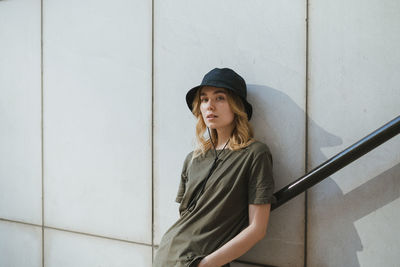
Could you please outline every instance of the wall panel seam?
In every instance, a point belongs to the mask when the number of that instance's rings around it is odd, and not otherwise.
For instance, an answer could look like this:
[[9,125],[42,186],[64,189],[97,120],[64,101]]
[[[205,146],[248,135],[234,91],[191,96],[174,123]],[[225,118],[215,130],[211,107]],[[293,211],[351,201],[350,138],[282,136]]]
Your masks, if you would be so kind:
[[[110,240],[116,241],[133,244],[146,246],[150,247],[153,245],[143,242],[139,242],[127,240],[116,238],[99,235],[88,233],[71,230],[56,227],[48,226],[41,224],[36,224],[25,222],[3,218],[0,218],[0,221],[25,225],[28,226],[38,227],[44,230],[44,229],[48,229],[65,232],[75,234],[93,237]],[[43,230],[42,233],[43,235]]]
[[43,115],[44,117],[43,96],[43,70],[44,72],[43,63],[43,0],[41,0],[40,3],[40,40],[41,44],[40,45],[40,60],[41,78],[40,76],[41,83],[40,88],[41,86],[41,116],[41,171],[41,188],[42,192],[41,193],[42,221],[41,225],[42,239],[41,245],[42,249],[42,267],[46,266],[45,265],[44,250],[44,223],[45,225],[44,218],[44,128],[43,126],[44,122]]
[[[309,127],[309,121],[308,117],[309,111],[308,112],[309,104],[309,97],[308,93],[309,85],[309,30],[309,0],[305,0],[306,7],[305,8],[305,67],[305,161],[304,165],[305,173],[309,172],[308,171],[308,157],[309,131],[308,133]],[[308,190],[305,191],[304,208],[304,267],[307,267],[307,250],[308,244],[307,246],[308,240],[307,236],[308,234]]]
[[151,260],[153,263],[154,253],[154,0],[152,0],[151,3],[151,102],[152,100],[151,107],[151,184],[152,182],[151,189],[151,201],[152,211],[151,240]]

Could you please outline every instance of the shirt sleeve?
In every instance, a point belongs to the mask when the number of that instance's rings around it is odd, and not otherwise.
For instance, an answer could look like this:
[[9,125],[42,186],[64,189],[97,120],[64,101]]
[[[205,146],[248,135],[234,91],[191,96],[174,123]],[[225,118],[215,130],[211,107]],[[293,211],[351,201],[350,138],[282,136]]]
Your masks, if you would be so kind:
[[189,162],[191,158],[192,153],[191,153],[187,155],[184,162],[181,173],[181,177],[178,190],[175,201],[178,203],[181,203],[185,192],[186,191],[187,173],[187,167]]
[[273,176],[272,169],[273,162],[271,153],[267,150],[260,153],[255,156],[250,171],[248,185],[248,204],[262,204],[275,203],[276,199],[273,194],[275,185]]

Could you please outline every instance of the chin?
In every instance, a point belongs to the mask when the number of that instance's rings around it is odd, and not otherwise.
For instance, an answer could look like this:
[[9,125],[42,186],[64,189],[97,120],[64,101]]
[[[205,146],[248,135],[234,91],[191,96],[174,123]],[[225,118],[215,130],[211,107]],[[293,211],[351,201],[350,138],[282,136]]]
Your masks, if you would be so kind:
[[207,127],[211,129],[216,129],[217,128],[215,124],[206,124]]

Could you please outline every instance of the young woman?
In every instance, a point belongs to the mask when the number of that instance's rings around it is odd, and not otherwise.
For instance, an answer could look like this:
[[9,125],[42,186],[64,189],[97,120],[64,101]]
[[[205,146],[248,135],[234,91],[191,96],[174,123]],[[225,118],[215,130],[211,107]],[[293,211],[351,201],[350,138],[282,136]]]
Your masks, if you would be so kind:
[[[247,89],[244,79],[231,69],[225,68],[221,69],[215,68],[205,75],[201,84],[188,91],[186,99],[189,108],[197,119],[196,136],[198,143],[196,149],[188,154],[184,162],[176,202],[180,203],[179,209],[180,217],[167,231],[162,238],[153,263],[153,267],[199,267],[230,266],[228,263],[241,256],[265,236],[270,212],[270,204],[276,201],[273,195],[274,183],[272,172],[272,156],[267,145],[255,140],[249,121],[252,115],[252,107],[246,100]],[[205,136],[207,130],[208,137]]]

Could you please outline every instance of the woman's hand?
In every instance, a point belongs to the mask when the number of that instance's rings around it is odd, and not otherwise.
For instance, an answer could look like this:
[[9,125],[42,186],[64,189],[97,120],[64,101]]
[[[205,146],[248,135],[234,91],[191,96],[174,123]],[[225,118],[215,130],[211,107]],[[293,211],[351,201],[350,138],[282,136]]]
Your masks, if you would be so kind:
[[207,258],[208,257],[204,257],[199,263],[197,266],[200,267],[213,267],[215,266],[211,265]]

